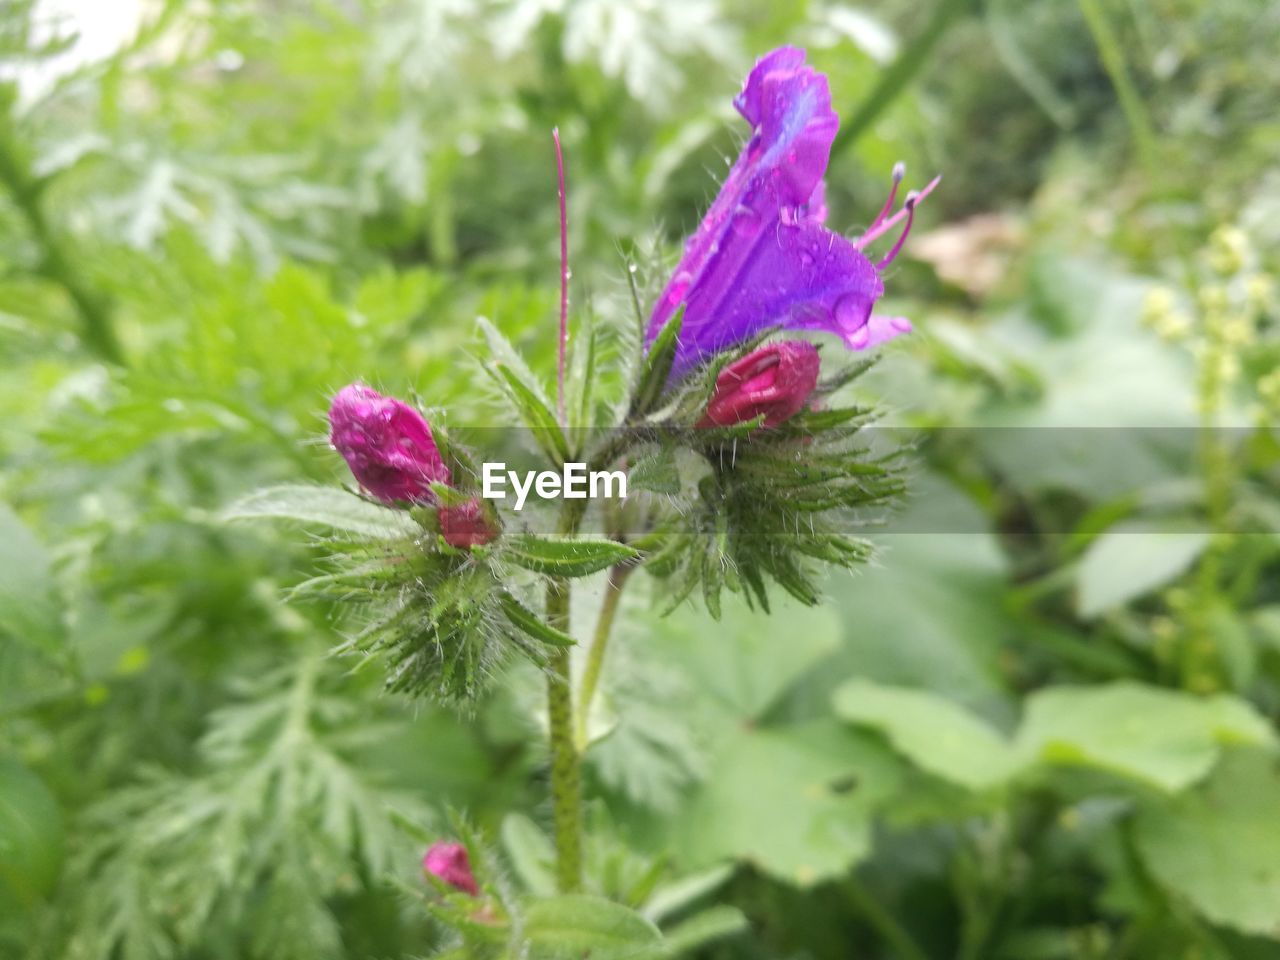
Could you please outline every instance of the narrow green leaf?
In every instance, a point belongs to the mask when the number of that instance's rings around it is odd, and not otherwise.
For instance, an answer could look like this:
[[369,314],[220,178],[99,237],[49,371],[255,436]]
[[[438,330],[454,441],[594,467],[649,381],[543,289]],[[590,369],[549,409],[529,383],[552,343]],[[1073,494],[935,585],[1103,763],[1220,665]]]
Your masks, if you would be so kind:
[[665,448],[637,461],[628,473],[629,484],[634,488],[662,494],[679,494],[681,487],[679,471],[673,451]]
[[571,646],[577,644],[572,636],[550,625],[508,593],[503,593],[499,599],[504,613],[510,622],[535,639],[554,646]]
[[662,946],[664,956],[673,958],[683,956],[709,943],[741,933],[749,928],[746,916],[734,906],[718,905],[703,911],[684,921],[665,933]]
[[674,361],[682,326],[685,309],[683,303],[665,324],[649,349],[643,365],[630,412],[630,416],[641,416],[653,409],[665,390]]
[[604,898],[585,895],[566,895],[534,901],[526,911],[524,932],[532,948],[532,956],[536,958],[575,960],[588,956],[595,960],[607,958],[662,957],[660,933],[656,927],[633,910]]
[[220,517],[225,521],[256,519],[278,519],[317,524],[363,539],[387,539],[418,536],[422,532],[408,512],[372,503],[338,488],[303,485],[282,485],[259,490],[244,497],[224,509]]
[[487,367],[494,379],[507,395],[521,419],[533,433],[539,445],[550,461],[559,465],[571,459],[568,443],[552,409],[511,367],[501,364],[495,364]]
[[597,572],[618,563],[637,558],[638,554],[634,549],[611,540],[594,538],[554,539],[530,534],[510,538],[506,545],[505,555],[514,563],[531,571],[551,576],[578,577]]

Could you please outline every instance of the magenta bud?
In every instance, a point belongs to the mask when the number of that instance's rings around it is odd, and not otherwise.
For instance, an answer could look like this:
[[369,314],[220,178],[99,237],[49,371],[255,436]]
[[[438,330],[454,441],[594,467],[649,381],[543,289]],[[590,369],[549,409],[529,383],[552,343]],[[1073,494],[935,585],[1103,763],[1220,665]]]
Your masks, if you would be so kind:
[[451,506],[441,506],[437,512],[442,536],[449,545],[459,549],[469,548],[489,543],[498,536],[498,531],[491,523],[481,502],[477,497],[464,503]]
[[816,386],[820,367],[817,349],[808,341],[781,341],[767,344],[725,367],[717,377],[713,393],[698,427],[728,426],[749,421],[764,414],[764,427],[774,427],[786,421],[803,409]]
[[423,873],[432,875],[449,886],[473,896],[479,896],[479,891],[470,864],[466,848],[460,843],[437,842],[430,847],[423,858]]
[[427,422],[416,409],[397,399],[383,396],[368,386],[356,383],[343,388],[334,398],[329,413],[331,443],[343,457],[359,484],[374,497],[386,503],[435,501],[430,486],[433,482],[449,483],[450,474],[442,459]]

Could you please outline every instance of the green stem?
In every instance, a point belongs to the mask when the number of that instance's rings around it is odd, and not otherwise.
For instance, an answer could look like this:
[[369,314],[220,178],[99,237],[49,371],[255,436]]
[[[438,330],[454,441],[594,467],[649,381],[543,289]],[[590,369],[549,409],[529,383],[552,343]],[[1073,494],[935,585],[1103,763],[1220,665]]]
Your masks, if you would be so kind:
[[847,899],[854,908],[875,930],[897,955],[900,960],[929,960],[928,956],[886,908],[878,902],[852,874],[842,883],[842,889]]
[[1150,175],[1160,170],[1154,132],[1145,108],[1127,69],[1122,46],[1110,26],[1099,0],[1079,0],[1081,12],[1099,53],[1103,65],[1114,88],[1140,158]]
[[858,138],[909,84],[924,65],[937,42],[943,37],[954,19],[974,8],[973,0],[939,0],[923,30],[887,69],[881,72],[875,85],[849,119],[844,123],[832,146],[831,156],[835,157],[852,146]]
[[619,606],[623,589],[634,566],[618,566],[611,567],[606,586],[606,591],[599,614],[579,686],[576,741],[578,752],[585,752],[588,745],[589,733],[588,729],[590,710],[599,684],[609,639]]
[[[561,893],[580,891],[582,883],[582,805],[580,758],[574,739],[573,712],[569,648],[557,648],[551,658],[547,680],[548,723],[551,760],[551,792],[553,801],[557,884]],[[565,632],[569,631],[570,587],[564,579],[553,579],[548,583],[546,597],[546,616],[549,624]]]
[[0,117],[0,182],[8,192],[17,211],[25,221],[41,253],[39,273],[63,288],[79,316],[84,344],[106,362],[122,365],[124,357],[113,328],[109,303],[95,291],[78,270],[75,257],[64,247],[62,240],[48,222],[41,200],[43,183],[36,178],[23,160],[10,128],[8,118]]

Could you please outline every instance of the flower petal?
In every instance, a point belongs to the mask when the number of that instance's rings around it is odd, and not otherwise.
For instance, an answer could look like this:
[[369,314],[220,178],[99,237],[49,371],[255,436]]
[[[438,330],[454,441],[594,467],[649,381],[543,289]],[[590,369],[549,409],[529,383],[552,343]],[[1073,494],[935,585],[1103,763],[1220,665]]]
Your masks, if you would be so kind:
[[767,55],[753,68],[735,105],[755,129],[697,232],[691,237],[673,277],[653,309],[647,337],[650,343],[681,302],[687,305],[672,375],[678,378],[707,357],[772,326],[831,331],[848,339],[868,321],[872,304],[884,291],[875,267],[849,241],[821,225],[826,210],[822,180],[838,125],[825,77],[804,64],[804,51],[786,46]]

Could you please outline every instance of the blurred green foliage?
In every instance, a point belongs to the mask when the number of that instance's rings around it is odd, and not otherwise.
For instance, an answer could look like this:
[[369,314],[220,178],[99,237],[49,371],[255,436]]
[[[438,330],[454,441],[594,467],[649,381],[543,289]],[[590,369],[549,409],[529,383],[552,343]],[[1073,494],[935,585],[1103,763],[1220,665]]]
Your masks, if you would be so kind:
[[[593,892],[642,911],[617,914],[641,942],[700,902],[741,908],[753,931],[701,948],[701,956],[997,960],[1280,957],[1280,830],[1275,748],[1280,705],[1280,335],[1274,277],[1280,262],[1279,6],[1239,0],[825,4],[713,0],[443,0],[149,4],[135,38],[111,55],[67,68],[78,42],[31,0],[9,0],[0,11],[0,950],[5,956],[118,960],[422,956],[443,944],[416,892],[423,839],[455,831],[444,811],[463,808],[508,882],[535,893],[548,883],[535,673],[517,668],[467,719],[401,702],[331,651],[349,627],[342,602],[285,605],[285,590],[319,571],[325,549],[294,530],[243,529],[220,522],[225,505],[267,483],[344,480],[323,439],[327,397],[354,378],[421,399],[446,423],[482,423],[493,401],[462,360],[487,317],[545,373],[554,353],[557,233],[550,128],[560,126],[568,155],[575,320],[629,313],[628,262],[650,298],[742,137],[728,104],[753,57],[785,41],[807,46],[846,115],[869,119],[831,162],[832,220],[853,229],[877,209],[892,161],[946,174],[890,290],[918,329],[857,386],[911,427],[1036,427],[1034,444],[990,428],[922,446],[906,520],[923,533],[885,536],[879,567],[831,582],[825,608],[657,616],[643,595],[628,595],[588,761]],[[1080,456],[1066,427],[1223,427],[1200,432],[1191,455],[1145,458],[1123,431],[1116,457]],[[547,908],[532,927],[583,932],[624,908],[588,901]],[[893,94],[866,101],[896,62]]]

